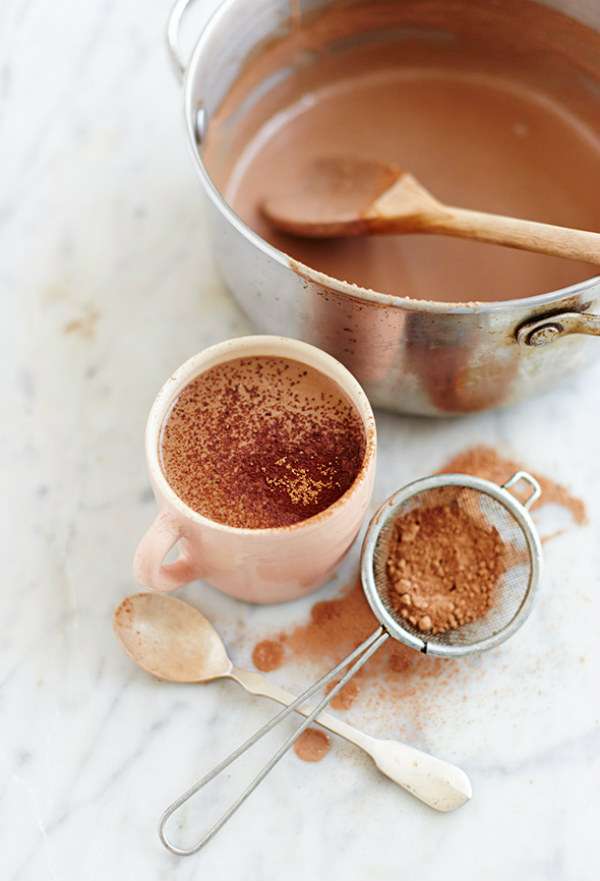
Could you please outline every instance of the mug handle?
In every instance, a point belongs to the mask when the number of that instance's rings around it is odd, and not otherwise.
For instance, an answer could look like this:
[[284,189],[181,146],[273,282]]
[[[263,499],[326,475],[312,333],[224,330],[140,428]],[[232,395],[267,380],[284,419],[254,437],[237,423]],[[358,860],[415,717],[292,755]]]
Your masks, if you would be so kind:
[[196,578],[196,571],[192,562],[183,553],[177,561],[167,564],[162,561],[183,535],[181,521],[169,511],[162,511],[158,515],[138,545],[134,559],[134,577],[141,584],[153,590],[161,592],[171,591],[188,583]]

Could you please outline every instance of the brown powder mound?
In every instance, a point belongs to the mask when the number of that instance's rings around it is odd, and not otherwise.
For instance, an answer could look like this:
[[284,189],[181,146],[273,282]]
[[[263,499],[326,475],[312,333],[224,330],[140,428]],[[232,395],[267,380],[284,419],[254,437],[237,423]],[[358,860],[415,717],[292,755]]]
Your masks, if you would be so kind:
[[476,519],[461,500],[462,493],[458,492],[451,501],[430,507],[420,507],[398,517],[395,523],[386,563],[390,602],[394,610],[412,626],[423,632],[438,634],[484,617],[493,604],[495,587],[505,568],[505,547],[496,528],[480,517]]
[[556,504],[568,510],[576,524],[583,525],[587,522],[587,514],[584,502],[571,494],[567,488],[547,477],[529,469],[521,463],[502,456],[493,448],[485,445],[478,445],[467,449],[453,457],[439,469],[439,473],[449,473],[453,472],[469,474],[493,481],[499,484],[506,482],[514,472],[527,469],[539,482],[542,490],[542,496],[531,508],[536,509],[548,504]]
[[299,737],[294,744],[293,748],[297,756],[303,761],[312,763],[321,761],[330,749],[330,740],[326,733],[319,729],[311,728],[307,728]]
[[283,662],[284,653],[282,643],[271,640],[263,640],[254,647],[252,655],[252,659],[255,667],[262,672],[269,672],[278,668]]

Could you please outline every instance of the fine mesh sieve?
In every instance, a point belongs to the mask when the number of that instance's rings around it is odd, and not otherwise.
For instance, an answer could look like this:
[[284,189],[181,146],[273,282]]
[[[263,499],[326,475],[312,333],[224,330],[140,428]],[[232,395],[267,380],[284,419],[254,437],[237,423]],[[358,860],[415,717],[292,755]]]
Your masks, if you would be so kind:
[[[527,509],[542,495],[538,482],[526,472],[518,471],[502,487],[489,481],[463,474],[441,474],[411,483],[390,497],[372,518],[363,545],[361,557],[361,576],[364,593],[380,626],[347,656],[182,795],[163,813],[159,828],[160,839],[168,850],[179,855],[193,854],[207,844],[292,746],[301,734],[390,636],[421,652],[444,657],[457,657],[484,650],[504,642],[523,624],[531,610],[541,573],[542,559],[540,540]],[[391,604],[386,567],[389,547],[396,519],[412,511],[438,505],[454,505],[487,531],[495,528],[504,548],[505,567],[494,589],[488,611],[478,620],[435,635],[425,634],[395,612]],[[183,848],[173,844],[167,836],[166,825],[171,816],[199,790],[216,777],[272,729],[340,674],[341,678],[318,703],[297,730],[289,736],[239,797],[194,846]],[[508,490],[521,482],[529,487],[529,496],[521,502]]]
[[[531,609],[541,570],[541,547],[538,534],[526,509],[542,494],[537,482],[527,472],[518,472],[503,486],[478,478],[460,474],[444,474],[417,481],[405,487],[388,499],[373,518],[363,545],[361,568],[363,589],[374,614],[391,636],[420,651],[441,656],[458,656],[486,649],[503,642],[523,624]],[[434,506],[453,504],[458,507],[484,529],[495,529],[504,547],[506,566],[493,591],[490,608],[484,616],[475,621],[435,635],[425,634],[405,619],[400,617],[391,605],[386,563],[390,544],[398,518],[418,509]],[[527,500],[521,503],[508,490],[520,482],[529,484],[531,491]]]

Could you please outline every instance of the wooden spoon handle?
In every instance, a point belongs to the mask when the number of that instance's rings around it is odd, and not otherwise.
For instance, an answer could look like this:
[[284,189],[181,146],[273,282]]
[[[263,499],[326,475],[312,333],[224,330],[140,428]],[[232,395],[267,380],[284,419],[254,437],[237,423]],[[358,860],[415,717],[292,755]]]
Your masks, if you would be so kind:
[[600,264],[600,233],[567,228],[515,218],[448,206],[442,206],[441,210],[427,219],[427,231],[433,233],[437,232],[541,253],[549,255],[581,260],[589,263]]
[[[371,756],[382,773],[416,797],[438,811],[451,811],[463,805],[472,795],[471,784],[466,774],[456,766],[396,741],[378,739],[362,733],[337,717],[322,711],[317,720],[320,725],[360,747]],[[265,696],[285,706],[293,702],[293,696],[257,673],[234,668],[229,675],[252,694]],[[310,709],[300,706],[297,711],[306,717],[310,714]]]

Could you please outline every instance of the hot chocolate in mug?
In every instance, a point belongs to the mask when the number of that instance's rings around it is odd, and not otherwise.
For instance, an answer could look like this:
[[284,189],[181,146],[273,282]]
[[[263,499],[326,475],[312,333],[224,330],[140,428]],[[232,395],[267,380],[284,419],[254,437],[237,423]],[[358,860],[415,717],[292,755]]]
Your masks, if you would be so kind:
[[[145,447],[150,478],[159,510],[157,517],[138,546],[134,561],[134,577],[143,585],[153,590],[170,591],[196,579],[203,579],[233,597],[256,603],[280,602],[297,598],[317,588],[330,576],[353,543],[368,509],[374,482],[376,451],[375,420],[367,397],[353,375],[334,358],[315,347],[297,340],[282,337],[257,335],[228,340],[208,348],[187,361],[173,374],[160,391],[150,411],[146,429]],[[236,359],[258,357],[288,359],[309,366],[334,382],[349,400],[362,422],[365,438],[365,450],[361,465],[352,484],[333,504],[311,517],[287,526],[255,529],[234,527],[205,517],[185,504],[167,481],[160,459],[161,432],[174,403],[182,391],[193,379],[220,364]],[[165,558],[176,544],[180,555],[175,562],[166,563]]]

